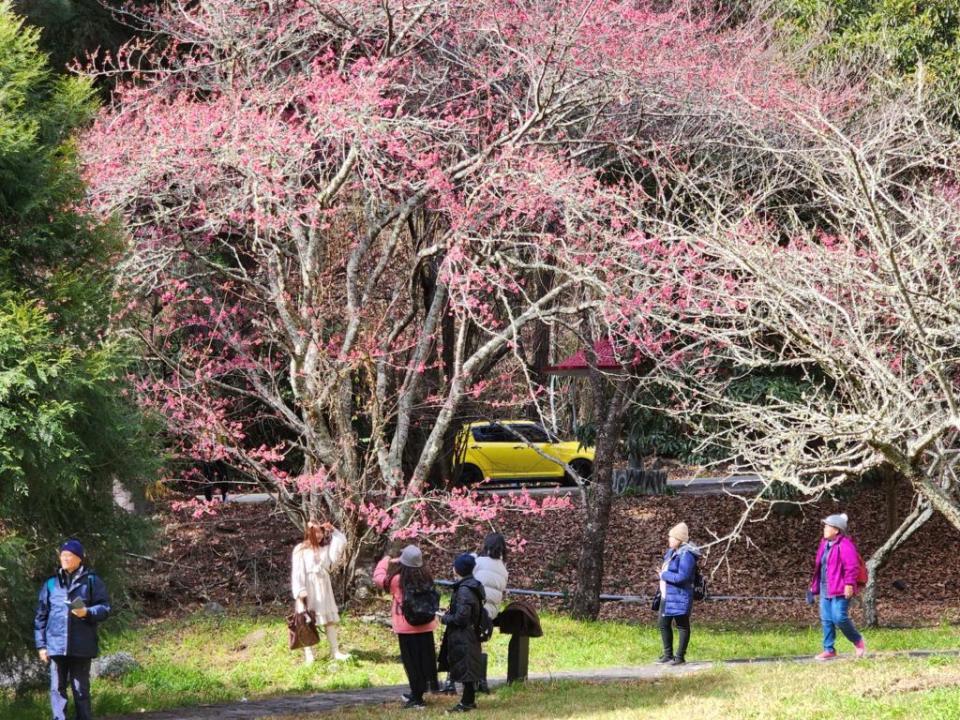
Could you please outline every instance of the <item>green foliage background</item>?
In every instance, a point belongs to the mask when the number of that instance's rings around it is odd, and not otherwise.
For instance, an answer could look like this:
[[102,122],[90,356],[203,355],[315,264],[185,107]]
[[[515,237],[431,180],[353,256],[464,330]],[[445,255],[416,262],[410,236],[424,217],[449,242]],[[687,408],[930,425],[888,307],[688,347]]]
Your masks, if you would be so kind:
[[83,211],[84,194],[73,136],[97,108],[89,82],[53,73],[38,48],[39,30],[26,27],[7,1],[0,3],[0,664],[22,655],[32,647],[32,618],[38,584],[56,568],[56,545],[66,536],[77,536],[87,546],[91,563],[110,585],[117,600],[123,599],[123,552],[143,547],[148,535],[143,522],[118,509],[112,498],[113,479],[135,484],[155,471],[152,432],[126,395],[125,376],[131,361],[122,343],[109,335],[113,265],[122,249],[119,233]]
[[72,61],[84,59],[88,53],[115,52],[120,45],[132,36],[132,29],[118,19],[117,12],[128,3],[117,0],[27,0],[13,0],[13,10],[25,18],[27,22],[42,29],[39,40],[40,48],[49,55],[49,64],[55,71],[62,72]]
[[781,28],[789,42],[798,46],[813,44],[812,60],[822,64],[842,63],[862,68],[866,73],[895,85],[911,82],[921,71],[934,97],[956,122],[960,117],[960,0],[777,0],[773,6],[780,14]]

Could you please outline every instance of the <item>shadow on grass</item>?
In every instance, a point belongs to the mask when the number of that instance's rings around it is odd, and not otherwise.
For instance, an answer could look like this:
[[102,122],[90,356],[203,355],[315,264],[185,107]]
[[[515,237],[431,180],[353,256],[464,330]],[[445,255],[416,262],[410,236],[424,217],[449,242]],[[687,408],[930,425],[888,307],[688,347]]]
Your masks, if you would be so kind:
[[[156,664],[148,670],[135,670],[119,681],[95,683],[92,692],[94,714],[97,718],[106,715],[136,713],[161,706],[189,706],[212,702],[229,702],[238,698],[238,692],[213,675],[198,670],[171,664]],[[50,720],[49,691],[38,689],[15,699],[0,697],[0,717],[4,720]],[[72,708],[72,695],[69,702]]]
[[586,712],[599,712],[614,713],[614,718],[624,711],[638,712],[662,707],[675,696],[708,696],[732,692],[734,687],[730,674],[725,672],[705,672],[678,677],[651,680],[607,682],[557,681],[502,688],[492,699],[489,709],[499,713],[503,717],[516,717],[524,720],[554,718],[573,718],[582,716]]
[[[713,696],[733,693],[734,687],[728,672],[710,672],[666,679],[612,682],[567,681],[535,681],[523,685],[505,686],[496,690],[492,696],[478,696],[478,716],[498,720],[539,720],[577,718],[603,713],[611,717],[621,717],[629,713],[639,716],[646,712],[663,707],[679,696]],[[397,720],[411,716],[398,702],[394,703],[347,707],[327,712],[269,716],[269,720],[358,720],[375,716],[379,720]],[[446,711],[458,701],[456,697],[427,695],[428,706],[418,717],[447,717]]]
[[383,664],[400,663],[401,659],[399,653],[388,653],[378,650],[349,649],[352,657],[359,661],[368,662],[376,664]]

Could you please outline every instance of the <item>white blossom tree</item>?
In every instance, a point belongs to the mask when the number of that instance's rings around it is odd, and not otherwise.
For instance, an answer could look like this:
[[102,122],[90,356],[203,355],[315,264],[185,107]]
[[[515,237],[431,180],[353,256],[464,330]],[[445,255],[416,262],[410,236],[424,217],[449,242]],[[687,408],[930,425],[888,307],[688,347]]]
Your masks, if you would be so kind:
[[[656,328],[664,342],[656,356],[660,363],[655,380],[673,385],[679,400],[671,410],[699,429],[704,445],[727,449],[735,471],[759,472],[766,484],[789,487],[809,501],[876,468],[888,468],[908,480],[915,494],[912,512],[869,560],[868,619],[875,622],[874,581],[886,558],[936,511],[960,529],[960,488],[956,474],[960,416],[960,137],[927,109],[922,88],[911,97],[864,98],[843,112],[826,113],[814,105],[779,116],[779,132],[753,133],[749,124],[730,136],[730,163],[663,162],[660,169],[672,191],[668,200],[640,210],[648,238],[633,269],[640,286],[660,278],[661,303],[638,298],[645,324]],[[734,388],[758,371],[794,378],[804,391],[744,399]],[[737,537],[761,496],[747,501],[748,509],[726,542]],[[624,306],[622,326],[636,327],[639,313]],[[750,157],[751,174],[747,183],[738,157]]]

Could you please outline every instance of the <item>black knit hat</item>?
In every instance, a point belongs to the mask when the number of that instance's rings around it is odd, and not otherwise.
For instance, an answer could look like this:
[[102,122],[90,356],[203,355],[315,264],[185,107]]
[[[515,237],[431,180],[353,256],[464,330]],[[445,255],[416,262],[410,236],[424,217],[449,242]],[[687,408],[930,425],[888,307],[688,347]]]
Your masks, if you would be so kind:
[[454,568],[461,577],[468,577],[472,574],[476,564],[476,559],[471,553],[462,553],[455,558],[454,563]]

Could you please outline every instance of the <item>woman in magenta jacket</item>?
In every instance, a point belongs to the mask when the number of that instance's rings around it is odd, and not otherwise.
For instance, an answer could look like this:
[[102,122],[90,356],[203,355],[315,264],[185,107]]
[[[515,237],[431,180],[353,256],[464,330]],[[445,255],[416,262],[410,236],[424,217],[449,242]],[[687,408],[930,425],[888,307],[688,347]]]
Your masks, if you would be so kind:
[[853,643],[857,657],[862,657],[867,649],[863,638],[848,615],[850,601],[857,590],[857,579],[859,572],[859,554],[853,540],[846,534],[848,517],[845,513],[827,516],[823,521],[823,535],[817,552],[814,571],[808,594],[808,602],[813,603],[815,596],[820,595],[820,614],[823,630],[823,651],[816,656],[816,660],[828,660],[836,657],[835,643],[836,631],[838,627],[845,637]]

